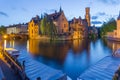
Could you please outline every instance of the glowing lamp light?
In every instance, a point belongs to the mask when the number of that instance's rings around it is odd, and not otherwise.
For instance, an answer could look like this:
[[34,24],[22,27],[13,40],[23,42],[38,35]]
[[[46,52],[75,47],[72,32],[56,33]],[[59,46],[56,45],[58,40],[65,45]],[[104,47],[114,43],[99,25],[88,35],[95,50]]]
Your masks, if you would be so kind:
[[9,36],[6,35],[4,35],[3,38],[5,39]]

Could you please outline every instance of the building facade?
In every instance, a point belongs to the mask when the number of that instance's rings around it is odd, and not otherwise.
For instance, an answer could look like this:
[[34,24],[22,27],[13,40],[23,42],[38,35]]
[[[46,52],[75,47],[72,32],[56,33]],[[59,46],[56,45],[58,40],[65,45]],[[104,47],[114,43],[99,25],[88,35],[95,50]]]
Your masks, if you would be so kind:
[[32,38],[33,39],[39,36],[40,26],[40,22],[41,20],[38,15],[36,17],[32,18],[30,22],[28,24],[28,28],[29,38]]
[[81,19],[81,17],[77,18],[73,18],[69,23],[70,29],[71,34],[72,33],[74,39],[87,37],[87,25],[88,25],[86,20],[85,19]]
[[57,30],[57,34],[59,35],[60,34],[67,34],[69,31],[68,21],[66,17],[65,16],[64,11],[60,8],[59,12],[55,11],[55,13],[47,15],[48,19],[52,20],[55,25]]
[[108,37],[115,38],[120,38],[120,12],[119,15],[116,21],[117,25],[117,29],[112,32],[108,32],[107,35]]
[[28,32],[28,24],[27,23],[25,24],[19,24],[13,25],[6,27],[6,33],[9,34],[27,34]]
[[56,28],[57,34],[58,35],[63,35],[68,33],[69,31],[68,21],[67,20],[62,9],[60,8],[59,12],[55,11],[55,13],[49,14],[45,14],[43,18],[41,17],[40,19],[39,16],[37,16],[31,19],[31,20],[28,25],[29,37],[29,38],[36,39],[47,36],[48,35],[45,35],[41,34],[41,30],[40,29],[45,26],[40,25],[42,24],[41,21],[41,20],[45,18],[47,19],[47,23],[50,23],[48,22],[52,21]]
[[98,28],[96,27],[94,26],[96,25],[88,27],[88,37],[91,38],[97,38],[98,36]]

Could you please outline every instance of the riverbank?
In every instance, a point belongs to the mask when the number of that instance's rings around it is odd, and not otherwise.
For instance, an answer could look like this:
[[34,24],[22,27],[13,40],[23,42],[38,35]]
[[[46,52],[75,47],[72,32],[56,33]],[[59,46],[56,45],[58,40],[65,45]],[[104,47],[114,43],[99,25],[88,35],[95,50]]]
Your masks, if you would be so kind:
[[108,37],[107,38],[108,40],[115,41],[120,41],[120,38]]
[[85,39],[85,37],[81,37],[77,36],[79,37],[67,36],[58,36],[54,37],[44,36],[38,35],[40,36],[30,38],[30,39],[41,40],[50,40],[63,41],[72,40],[81,39]]
[[120,63],[120,58],[115,57],[111,56],[108,56],[104,58],[98,62],[94,65],[92,66],[88,69],[81,75],[78,77],[78,80],[82,80],[80,79],[87,80],[112,80],[114,75],[118,68]]

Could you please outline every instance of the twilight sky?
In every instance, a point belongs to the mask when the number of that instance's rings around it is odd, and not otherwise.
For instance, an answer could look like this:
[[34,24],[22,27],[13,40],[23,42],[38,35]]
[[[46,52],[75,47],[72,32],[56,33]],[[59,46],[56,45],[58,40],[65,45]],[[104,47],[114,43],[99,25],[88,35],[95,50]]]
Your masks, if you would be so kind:
[[105,21],[107,21],[112,17],[116,18],[118,16],[120,9],[120,0],[0,0],[0,25],[8,25],[21,23],[25,22],[29,22],[31,18],[37,15],[40,15],[46,13],[52,13],[56,10],[58,11],[60,7],[61,6],[64,11],[65,14],[68,20],[72,19],[73,17],[77,17],[81,16],[83,19],[85,15],[85,7],[90,7],[91,9],[91,18],[92,24],[96,24],[94,25],[99,26]]

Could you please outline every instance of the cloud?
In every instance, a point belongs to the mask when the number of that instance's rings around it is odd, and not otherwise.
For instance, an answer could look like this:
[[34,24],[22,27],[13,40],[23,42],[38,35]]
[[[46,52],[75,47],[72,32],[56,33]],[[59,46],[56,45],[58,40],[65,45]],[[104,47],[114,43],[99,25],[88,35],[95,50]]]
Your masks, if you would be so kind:
[[7,13],[0,11],[0,15],[7,17],[9,17]]
[[107,14],[104,12],[98,12],[97,15],[99,16],[103,16]]
[[106,16],[108,15],[104,12],[99,12],[97,13],[91,17],[92,20],[96,20],[100,18],[101,17]]
[[98,19],[98,16],[92,16],[93,21],[94,20]]
[[97,0],[105,4],[114,5],[119,5],[120,4],[120,0]]
[[100,21],[92,21],[92,24],[95,24],[93,25],[98,24],[102,24],[102,22]]

